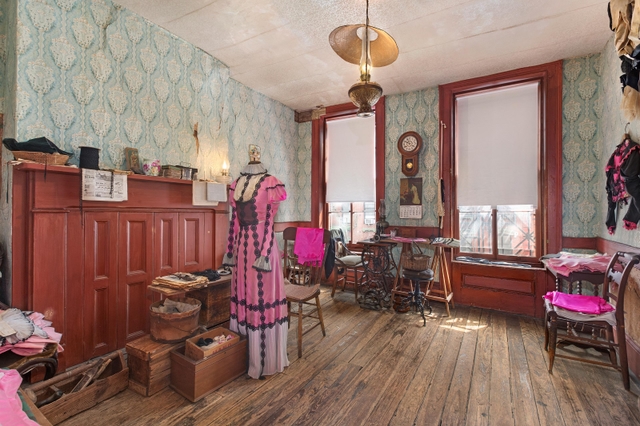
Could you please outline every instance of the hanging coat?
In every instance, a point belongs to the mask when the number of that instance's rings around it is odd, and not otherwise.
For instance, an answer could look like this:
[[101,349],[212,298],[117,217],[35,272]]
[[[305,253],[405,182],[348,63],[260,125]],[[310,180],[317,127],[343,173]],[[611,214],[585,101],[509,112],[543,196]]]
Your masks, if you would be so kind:
[[[638,30],[637,28],[630,39],[633,15],[635,4],[634,0],[610,0],[608,9],[610,20],[610,29],[615,32],[614,40],[618,56],[630,55],[633,51],[638,42],[633,40],[638,40]],[[636,14],[638,15],[636,19],[640,19],[640,14]]]
[[622,203],[627,204],[631,196],[631,202],[628,210],[623,219],[625,229],[636,229],[637,225],[640,219],[640,146],[629,138],[625,136],[625,139],[618,145],[608,161],[605,169],[606,175],[606,185],[608,208],[606,223],[609,233],[614,235],[617,222],[617,214],[618,206]]

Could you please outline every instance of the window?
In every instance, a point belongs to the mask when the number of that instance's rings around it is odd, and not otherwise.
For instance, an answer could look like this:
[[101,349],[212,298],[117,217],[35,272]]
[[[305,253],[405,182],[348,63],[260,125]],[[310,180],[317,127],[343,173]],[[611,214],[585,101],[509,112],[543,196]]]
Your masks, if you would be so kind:
[[458,232],[461,243],[460,252],[490,258],[514,257],[535,258],[538,252],[536,244],[539,233],[536,217],[539,204],[539,166],[541,155],[540,87],[538,80],[487,90],[462,94],[455,97],[455,174]]
[[357,203],[328,203],[328,217],[329,229],[342,229],[347,243],[360,241],[371,238],[375,233],[376,214],[374,202],[359,202]]
[[326,153],[325,163],[327,215],[329,229],[341,228],[348,242],[355,242],[372,237],[375,232],[376,215],[375,206],[375,117],[365,118],[350,116],[327,121],[325,145]]

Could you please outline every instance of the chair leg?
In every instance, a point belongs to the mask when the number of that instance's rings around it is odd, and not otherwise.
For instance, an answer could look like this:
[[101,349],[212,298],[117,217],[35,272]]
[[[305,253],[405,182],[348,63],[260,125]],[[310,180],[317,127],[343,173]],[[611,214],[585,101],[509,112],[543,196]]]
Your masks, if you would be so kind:
[[557,341],[557,319],[555,315],[551,315],[550,324],[549,349],[548,354],[549,352],[549,365],[548,370],[551,374],[553,367],[556,349]]
[[322,312],[320,302],[319,296],[316,296],[315,298],[316,302],[318,315],[322,331],[323,336],[326,336],[325,327],[324,325]]
[[626,342],[626,335],[624,325],[617,328],[618,347],[619,351],[620,365],[624,387],[628,392],[630,389],[630,383],[628,365],[627,351]]
[[360,282],[361,276],[359,279],[358,274],[358,270],[356,269],[354,269],[354,290],[356,303],[358,300],[358,288],[360,284]]
[[298,348],[298,358],[302,358],[302,320],[303,306],[302,302],[299,302],[298,319],[298,336],[297,340]]
[[288,301],[287,303],[288,309],[288,315],[287,313],[288,319],[288,329],[290,329],[291,321],[291,302]]
[[337,284],[338,280],[337,269],[334,269],[334,275],[335,273],[334,281],[332,287],[331,297],[333,298],[334,297]]
[[545,351],[548,351],[549,337],[549,329],[548,316],[548,312],[545,313],[544,324],[545,328],[544,341],[544,347]]

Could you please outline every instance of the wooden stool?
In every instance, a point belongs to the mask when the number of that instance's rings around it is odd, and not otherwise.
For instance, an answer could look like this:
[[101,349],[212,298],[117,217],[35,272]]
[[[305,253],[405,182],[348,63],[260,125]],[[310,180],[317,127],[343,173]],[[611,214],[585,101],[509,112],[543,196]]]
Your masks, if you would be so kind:
[[429,293],[429,289],[427,285],[426,293],[421,291],[420,286],[420,282],[425,281],[430,283],[433,279],[433,271],[429,269],[421,271],[414,271],[405,269],[402,274],[402,278],[410,280],[411,284],[411,289],[408,295],[400,303],[401,308],[409,308],[413,306],[419,311],[423,319],[423,326],[426,326],[426,318],[424,312],[425,303],[429,310],[429,314],[432,314],[432,309],[428,300],[426,297]]

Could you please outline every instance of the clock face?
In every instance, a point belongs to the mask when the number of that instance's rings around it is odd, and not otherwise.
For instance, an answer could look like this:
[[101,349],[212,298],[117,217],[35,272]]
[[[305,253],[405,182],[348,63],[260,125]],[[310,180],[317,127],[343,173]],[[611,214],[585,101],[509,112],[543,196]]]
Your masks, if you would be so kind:
[[402,147],[404,151],[410,152],[414,151],[417,147],[418,146],[418,142],[415,136],[409,135],[402,140]]

